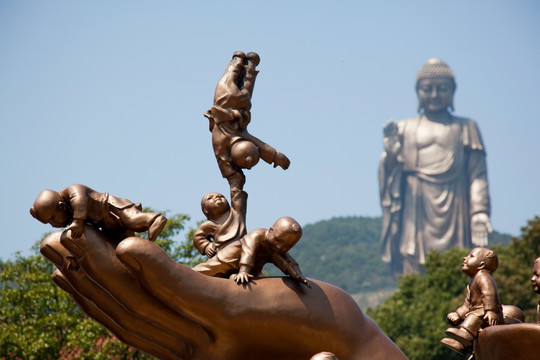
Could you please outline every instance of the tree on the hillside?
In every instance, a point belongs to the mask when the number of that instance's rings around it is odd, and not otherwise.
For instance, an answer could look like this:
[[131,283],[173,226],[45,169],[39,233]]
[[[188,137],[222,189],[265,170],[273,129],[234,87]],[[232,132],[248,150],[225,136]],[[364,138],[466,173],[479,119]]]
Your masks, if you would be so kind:
[[[201,255],[195,247],[193,241],[193,236],[197,228],[189,228],[185,236],[185,240],[177,243],[174,239],[184,228],[184,223],[189,220],[189,216],[184,214],[175,214],[171,216],[167,216],[168,220],[167,224],[156,241],[154,242],[168,253],[176,262],[179,262],[188,266],[193,266],[206,260],[206,258]],[[136,235],[143,238],[147,238],[147,232],[143,233],[137,233]],[[144,207],[144,211],[151,212],[156,212],[151,208]],[[200,225],[200,221],[197,225]]]
[[[391,288],[395,288],[396,282],[389,272],[387,264],[383,263],[380,257],[380,236],[381,218],[353,217],[341,217],[310,224],[305,226],[301,240],[290,251],[291,255],[297,260],[306,276],[331,283],[340,287],[352,294]],[[276,275],[281,273],[269,266],[270,273]]]
[[[25,257],[18,252],[12,260],[0,261],[0,359],[90,359],[94,360],[117,359],[149,359],[149,357],[115,339],[104,327],[85,316],[68,294],[63,291],[51,281],[51,275],[55,268],[53,264],[38,253],[39,243],[33,248],[35,254]],[[184,227],[185,221],[189,219],[187,215],[177,214],[170,216],[165,228],[156,242],[176,260],[190,265],[202,260],[192,245],[193,228],[189,231],[184,241],[177,243],[173,239]]]
[[[309,277],[331,283],[342,288],[351,294],[364,294],[382,292],[395,289],[398,284],[391,274],[388,265],[381,260],[380,252],[381,224],[381,218],[359,217],[338,217],[326,220],[304,226],[301,240],[289,251],[300,265],[304,274]],[[511,240],[509,235],[494,232],[490,236],[490,243],[495,244],[501,243],[506,244]],[[272,275],[281,276],[281,272],[272,265],[268,265],[265,269]]]
[[74,329],[83,318],[77,311],[75,303],[69,300],[69,296],[60,289],[52,284],[50,276],[55,267],[39,255],[33,255],[26,258],[17,253],[12,261],[0,262],[0,356],[8,358],[37,359],[55,358],[60,352],[69,335],[70,329]]
[[[468,250],[453,249],[443,254],[435,252],[430,253],[426,262],[426,271],[424,276],[416,275],[407,275],[400,278],[398,291],[381,305],[367,312],[407,355],[410,360],[440,360],[461,359],[462,357],[445,348],[439,342],[445,335],[444,331],[449,325],[446,321],[446,314],[462,304],[465,294],[465,288],[470,279],[461,272],[462,258],[467,254]],[[491,248],[497,252],[499,259],[499,267],[494,274],[502,304],[516,305],[525,311],[527,322],[535,322],[537,295],[531,290],[530,279],[534,259],[540,255],[540,218],[536,217],[522,229],[522,236],[511,241],[508,246],[496,245]]]
[[466,254],[466,250],[451,249],[444,254],[434,252],[430,253],[426,262],[426,270],[424,278],[417,274],[401,276],[398,283],[399,290],[395,293],[381,305],[374,309],[368,309],[368,313],[394,342],[400,347],[411,360],[441,359],[460,359],[460,357],[438,344],[448,326],[446,319],[446,314],[458,307],[459,300],[456,300],[463,291],[464,286],[467,282],[467,278],[459,269],[460,259]]

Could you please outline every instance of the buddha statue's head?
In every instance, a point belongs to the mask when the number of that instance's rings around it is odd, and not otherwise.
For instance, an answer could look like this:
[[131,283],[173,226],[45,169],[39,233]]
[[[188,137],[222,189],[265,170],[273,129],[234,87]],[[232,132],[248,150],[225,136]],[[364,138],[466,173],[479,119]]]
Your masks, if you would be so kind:
[[416,75],[416,89],[419,101],[418,108],[418,112],[435,113],[445,112],[450,108],[453,112],[453,97],[456,87],[454,74],[446,63],[439,59],[433,58],[428,60]]

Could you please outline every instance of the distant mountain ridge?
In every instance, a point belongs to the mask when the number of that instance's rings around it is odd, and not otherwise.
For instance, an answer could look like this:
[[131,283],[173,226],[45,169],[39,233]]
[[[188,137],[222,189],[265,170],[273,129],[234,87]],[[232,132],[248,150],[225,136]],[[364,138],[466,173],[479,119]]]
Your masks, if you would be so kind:
[[[330,283],[340,287],[351,294],[374,292],[391,289],[397,287],[396,280],[391,276],[386,263],[382,262],[380,255],[381,218],[377,217],[338,217],[303,226],[303,235],[300,241],[289,253],[297,260],[304,275]],[[489,245],[501,243],[505,246],[511,240],[511,235],[495,232],[489,236]],[[279,270],[269,266],[265,268],[271,275],[279,275]]]

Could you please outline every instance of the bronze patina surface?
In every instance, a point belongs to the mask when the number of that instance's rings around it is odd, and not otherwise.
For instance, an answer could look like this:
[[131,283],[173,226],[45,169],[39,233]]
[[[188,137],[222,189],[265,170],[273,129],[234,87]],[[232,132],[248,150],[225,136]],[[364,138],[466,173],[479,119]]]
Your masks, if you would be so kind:
[[503,309],[499,299],[497,287],[492,275],[498,267],[498,258],[495,252],[487,248],[477,247],[472,250],[463,260],[462,271],[472,279],[466,288],[467,293],[463,303],[459,308],[447,315],[448,322],[457,327],[451,327],[446,330],[446,337],[441,340],[442,344],[460,354],[464,355],[472,349],[474,340],[482,329],[487,327],[504,323],[503,314]]
[[[58,231],[48,236],[41,245],[41,253],[58,266],[52,280],[69,293],[87,314],[105,326],[124,342],[161,359],[248,360],[308,360],[315,354],[325,351],[333,352],[340,360],[406,359],[405,355],[381,330],[374,321],[363,313],[353,299],[344,291],[330,284],[311,279],[308,287],[289,277],[277,277],[261,278],[241,287],[231,280],[203,275],[184,265],[175,262],[158,246],[144,239],[133,237],[125,239],[117,247],[102,232],[87,226],[79,239],[72,239],[67,231]],[[74,257],[79,266],[77,270],[68,266],[68,257]]]
[[[271,228],[248,231],[246,226],[247,194],[243,189],[246,179],[242,169],[250,169],[261,159],[287,170],[290,164],[288,157],[246,132],[251,118],[251,96],[260,58],[256,53],[235,52],[216,88],[213,107],[204,115],[209,119],[213,146],[219,168],[230,185],[231,204],[222,194],[212,192],[202,198],[201,207],[207,219],[194,234],[194,245],[209,260],[193,269],[176,262],[154,243],[128,234],[112,236],[105,225],[100,224],[93,216],[93,197],[105,198],[84,185],[77,185],[89,201],[84,205],[77,205],[66,199],[61,203],[54,192],[53,208],[63,210],[61,220],[37,215],[40,202],[34,204],[32,214],[42,222],[68,229],[50,234],[41,244],[40,252],[57,266],[52,280],[70,295],[87,314],[105,326],[122,341],[160,359],[227,360],[306,360],[310,359],[373,360],[406,359],[404,354],[358,306],[346,292],[332,285],[304,277],[298,264],[287,252],[302,236],[301,226],[290,216],[280,217]],[[145,227],[133,229],[122,219],[124,208],[115,209],[109,207],[111,214],[121,218],[117,230],[149,231],[150,239],[155,238],[162,228]],[[281,277],[260,277],[262,266],[270,261],[289,276]],[[125,208],[140,210],[140,204],[128,203]],[[77,215],[82,209],[88,210],[84,216]],[[157,219],[161,219],[161,214],[150,214]]]

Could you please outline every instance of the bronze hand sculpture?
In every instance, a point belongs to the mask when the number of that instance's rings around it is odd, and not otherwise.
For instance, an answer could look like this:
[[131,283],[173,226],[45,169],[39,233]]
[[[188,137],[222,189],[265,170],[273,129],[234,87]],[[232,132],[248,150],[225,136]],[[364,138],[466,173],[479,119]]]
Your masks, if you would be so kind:
[[[72,239],[67,231],[59,231],[48,236],[41,245],[41,253],[58,266],[53,278],[56,283],[70,294],[86,313],[108,328],[123,341],[161,359],[235,360],[240,359],[267,360],[305,360],[320,352],[330,351],[341,360],[406,359],[404,355],[370,318],[363,314],[353,299],[344,291],[327,283],[311,280],[309,288],[290,278],[263,278],[250,283],[247,289],[242,289],[230,280],[202,275],[183,265],[175,262],[153,243],[136,237],[126,238],[117,246],[101,232],[87,226],[79,239]],[[80,266],[75,270],[67,266],[70,255]]]

